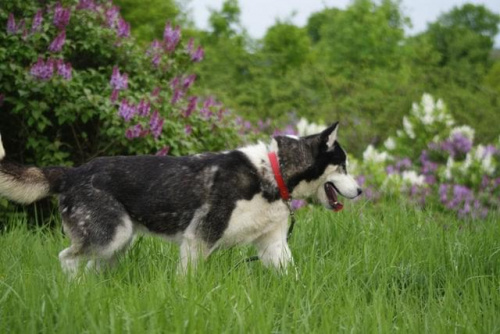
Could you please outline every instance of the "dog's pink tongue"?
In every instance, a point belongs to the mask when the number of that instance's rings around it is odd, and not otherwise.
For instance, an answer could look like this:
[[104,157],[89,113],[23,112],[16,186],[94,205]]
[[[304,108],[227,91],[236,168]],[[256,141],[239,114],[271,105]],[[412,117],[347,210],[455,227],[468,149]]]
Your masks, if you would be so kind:
[[343,208],[343,204],[341,202],[337,202],[333,204],[333,210],[334,212],[338,212],[342,210]]
[[336,192],[334,187],[332,183],[331,182],[327,182],[324,186],[329,202],[330,206],[331,206],[333,211],[335,212],[339,212],[343,209],[343,205],[342,203],[338,201]]

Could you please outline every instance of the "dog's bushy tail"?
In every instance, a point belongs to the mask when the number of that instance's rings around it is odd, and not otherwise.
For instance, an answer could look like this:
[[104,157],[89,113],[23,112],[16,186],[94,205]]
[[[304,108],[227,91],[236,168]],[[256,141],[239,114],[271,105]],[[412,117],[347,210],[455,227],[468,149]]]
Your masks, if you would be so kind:
[[10,162],[5,161],[5,151],[0,134],[0,197],[4,197],[18,203],[29,204],[39,200],[57,192],[57,187],[60,183],[60,180],[65,172],[66,168],[62,167],[56,167],[42,168],[25,166]]

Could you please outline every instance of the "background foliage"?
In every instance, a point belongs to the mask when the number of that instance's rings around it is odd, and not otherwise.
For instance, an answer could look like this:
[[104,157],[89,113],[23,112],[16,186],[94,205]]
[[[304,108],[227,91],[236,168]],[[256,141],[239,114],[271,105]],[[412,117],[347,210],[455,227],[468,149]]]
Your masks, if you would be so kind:
[[[499,131],[495,126],[500,110],[499,51],[494,49],[493,41],[499,30],[500,16],[481,5],[466,4],[444,13],[423,32],[415,36],[407,36],[404,29],[411,23],[397,0],[353,0],[345,9],[327,8],[311,15],[305,27],[299,27],[288,21],[277,21],[260,40],[252,39],[241,24],[238,0],[227,0],[220,9],[211,9],[209,30],[200,30],[195,27],[186,8],[188,2],[150,0],[138,6],[138,0],[101,1],[97,0],[25,1],[17,0],[1,4],[0,13],[0,85],[1,131],[10,159],[39,165],[60,164],[79,164],[99,155],[134,154],[189,154],[201,151],[231,148],[269,134],[292,133],[302,117],[318,124],[341,119],[345,146],[358,158],[369,144],[380,146],[390,133],[396,133],[414,102],[427,93],[443,101],[457,125],[468,124],[475,130],[474,144],[496,143]],[[420,154],[433,140],[426,135],[434,129],[424,126],[418,129],[416,138],[410,138],[397,158],[418,161],[409,153]],[[68,22],[57,23],[56,11],[69,11]],[[52,71],[46,79],[40,70],[50,64]],[[43,20],[35,29],[36,14]]]

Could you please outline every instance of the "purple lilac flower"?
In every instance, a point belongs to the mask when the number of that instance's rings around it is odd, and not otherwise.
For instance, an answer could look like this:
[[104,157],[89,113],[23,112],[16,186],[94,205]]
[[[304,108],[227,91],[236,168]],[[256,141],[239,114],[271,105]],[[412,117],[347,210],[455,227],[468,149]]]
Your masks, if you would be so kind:
[[125,99],[123,99],[120,105],[118,114],[127,122],[137,113],[137,109],[135,105]]
[[213,114],[210,108],[215,105],[215,101],[213,97],[210,96],[205,100],[203,104],[202,109],[200,109],[200,113],[205,119],[209,119]]
[[117,89],[113,89],[110,99],[112,103],[116,102],[119,96],[119,90]]
[[425,150],[421,152],[420,160],[422,167],[422,174],[427,175],[433,174],[438,168],[439,167],[437,163],[431,161],[427,150]]
[[304,200],[299,199],[295,199],[291,201],[291,206],[292,210],[297,210],[305,206],[308,203]]
[[105,11],[105,15],[107,26],[110,28],[114,28],[119,16],[119,8],[115,6],[111,6],[113,7],[109,8]]
[[153,56],[151,61],[153,65],[153,66],[158,67],[161,60],[161,55],[159,54],[157,54]]
[[[471,204],[474,200],[474,198],[472,190],[465,186],[461,185],[455,185],[454,184],[452,188],[450,185],[442,184],[439,189],[440,200],[445,207],[449,209],[457,212],[460,218],[464,218],[467,216],[473,216],[476,214],[471,211]],[[452,194],[451,198],[448,197],[451,188]]]
[[441,184],[439,187],[439,194],[441,203],[445,204],[447,202],[448,198],[448,194],[449,186],[446,184]]
[[152,57],[152,64],[156,67],[158,67],[161,60],[162,51],[160,42],[158,40],[154,40],[150,45],[146,52],[146,55]]
[[127,129],[125,134],[126,138],[131,139],[140,137],[144,135],[144,132],[143,128],[141,124],[136,124],[136,125]]
[[276,129],[274,132],[272,137],[277,136],[294,135],[298,135],[298,133],[295,128],[295,127],[291,125],[287,125],[284,130]]
[[158,156],[165,156],[169,153],[170,149],[170,146],[166,146],[164,147],[155,154]]
[[94,0],[79,0],[79,2],[76,8],[76,9],[81,10],[90,10],[95,11],[97,8],[97,6]]
[[395,165],[387,165],[386,170],[387,174],[391,174],[400,173],[411,168],[412,164],[411,160],[408,158],[405,158],[398,160]]
[[173,29],[170,22],[167,22],[166,26],[165,27],[163,36],[164,42],[165,50],[170,53],[174,51],[181,38],[181,34],[180,27],[176,25],[175,29]]
[[453,136],[453,141],[455,148],[456,151],[461,153],[466,154],[472,149],[472,142],[470,139],[459,133],[458,133]]
[[171,104],[174,105],[184,96],[184,92],[180,89],[176,88],[174,91],[174,92],[171,99]]
[[185,134],[189,136],[192,132],[192,126],[190,125],[185,125],[185,129],[184,130]]
[[8,17],[7,26],[7,33],[10,34],[16,34],[17,32],[17,28],[15,18],[13,13],[10,13]]
[[217,117],[218,121],[222,121],[224,117],[230,113],[229,109],[225,108],[220,108],[218,114],[217,112]]
[[189,117],[193,112],[196,109],[197,105],[198,97],[194,96],[190,96],[188,100],[188,105],[186,109],[183,113],[184,118],[185,117]]
[[52,78],[54,70],[54,61],[49,59],[46,63],[41,57],[39,57],[37,62],[31,66],[30,73],[32,76],[38,79],[46,81]]
[[270,119],[266,119],[265,123],[263,120],[259,119],[257,124],[260,131],[263,131],[270,127],[271,123],[271,121]]
[[161,134],[163,126],[164,120],[165,119],[160,118],[159,114],[157,110],[155,110],[150,119],[150,123],[149,123],[151,131],[155,139],[157,139]]
[[252,125],[250,121],[244,121],[243,125],[244,129],[248,131],[252,129]]
[[360,187],[363,187],[365,184],[366,180],[366,176],[364,175],[358,175],[356,179],[358,184],[359,184]]
[[161,43],[157,40],[155,38],[146,51],[146,55],[150,56],[154,55],[157,51],[161,49]]
[[424,182],[429,185],[433,185],[436,184],[437,181],[436,176],[432,175],[425,175],[424,178]]
[[170,82],[170,86],[173,91],[179,84],[180,80],[180,78],[178,76],[174,77]]
[[190,54],[192,54],[194,46],[194,39],[192,38],[190,38],[186,46],[186,51]]
[[493,145],[489,144],[491,145],[486,145],[485,148],[483,158],[484,158],[489,155],[495,155],[499,152],[497,148]]
[[186,90],[190,88],[190,87],[194,82],[196,78],[196,75],[194,74],[192,74],[183,79],[183,88]]
[[52,52],[60,52],[62,49],[65,43],[66,39],[66,34],[65,30],[62,30],[57,37],[53,40],[48,49]]
[[117,33],[118,37],[122,38],[126,38],[130,36],[130,24],[126,22],[123,18],[119,18],[118,21],[117,29]]
[[460,155],[464,155],[468,153],[472,148],[472,141],[460,133],[455,133],[451,139],[448,139],[438,144],[434,143],[429,144],[429,148],[435,151],[439,151],[440,150],[448,153],[452,157],[454,158]]
[[200,62],[204,57],[204,51],[202,47],[200,46],[198,46],[197,50],[191,54],[191,60],[194,62]]
[[161,88],[160,87],[156,87],[153,91],[151,95],[151,97],[156,98],[158,97],[161,90]]
[[114,66],[110,82],[110,84],[113,89],[120,90],[127,89],[128,87],[128,74],[124,73],[125,74],[120,74],[119,68],[116,66]]
[[145,116],[149,115],[151,106],[149,101],[141,100],[138,105],[137,107],[137,111],[140,116]]
[[397,170],[395,166],[393,165],[388,165],[386,168],[386,173],[390,175],[391,174],[393,174],[397,173]]
[[64,29],[68,24],[70,20],[71,12],[69,8],[67,9],[63,8],[61,4],[57,2],[56,8],[55,6],[54,13],[53,22],[55,26],[59,29]]
[[40,10],[42,9],[38,10],[34,17],[32,22],[31,33],[33,33],[41,31],[43,19],[42,10]]
[[409,192],[410,197],[414,200],[421,206],[425,206],[427,199],[428,196],[431,195],[431,188],[423,186],[413,185],[412,185]]
[[411,168],[412,164],[411,160],[408,158],[404,158],[396,162],[396,167],[399,171],[406,170]]
[[70,62],[65,63],[61,60],[60,59],[57,63],[57,70],[58,74],[66,80],[71,80],[72,78],[72,67]]

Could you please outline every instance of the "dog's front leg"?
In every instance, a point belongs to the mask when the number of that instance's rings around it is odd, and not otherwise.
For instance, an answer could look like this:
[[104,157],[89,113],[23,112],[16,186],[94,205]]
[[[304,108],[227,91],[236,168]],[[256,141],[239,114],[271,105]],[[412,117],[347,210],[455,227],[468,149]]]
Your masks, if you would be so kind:
[[181,275],[186,275],[190,270],[194,272],[199,261],[205,258],[209,255],[209,250],[207,246],[203,241],[193,238],[185,237],[181,243],[180,248],[180,261],[178,267],[178,273]]
[[278,226],[273,230],[259,237],[254,243],[257,249],[259,258],[265,266],[271,266],[286,273],[288,265],[293,264],[293,260],[290,249],[287,243],[287,222]]

